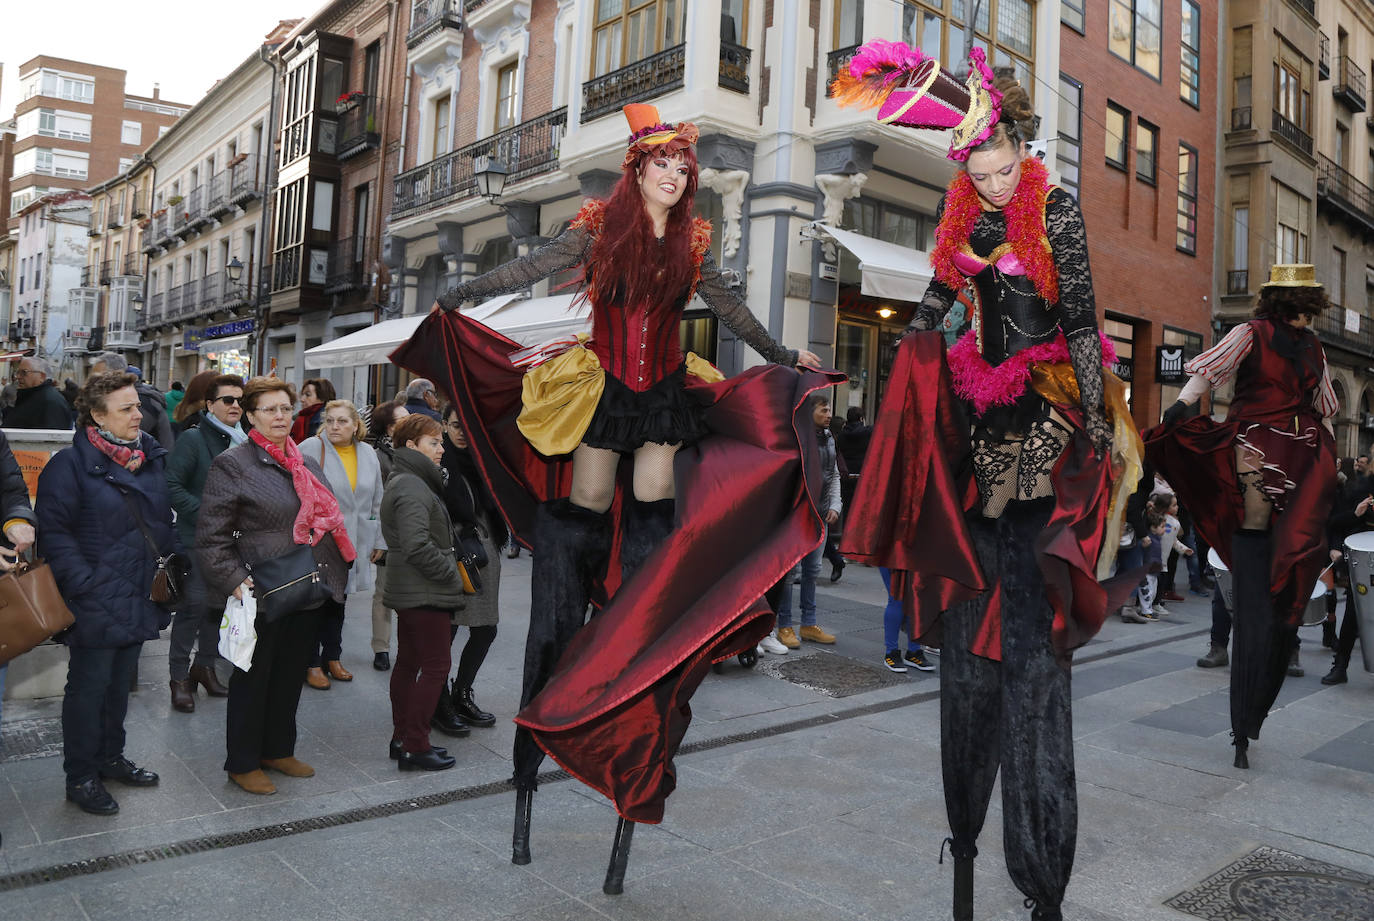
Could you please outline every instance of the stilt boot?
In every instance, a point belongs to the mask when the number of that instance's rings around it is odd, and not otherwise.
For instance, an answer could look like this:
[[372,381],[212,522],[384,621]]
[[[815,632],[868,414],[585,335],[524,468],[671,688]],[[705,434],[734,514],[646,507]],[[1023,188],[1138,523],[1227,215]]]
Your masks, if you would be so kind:
[[669,499],[647,502],[632,499],[625,503],[620,558],[623,581],[628,581],[673,529],[675,513],[675,499]]
[[1248,756],[1248,740],[1242,736],[1238,736],[1233,739],[1235,751],[1233,766],[1239,769],[1249,769]]
[[623,893],[624,878],[627,868],[629,855],[635,823],[622,817],[618,821],[613,844],[612,854],[603,886],[603,893],[607,895],[618,895]]
[[530,824],[534,791],[530,789],[517,789],[515,823],[512,844],[512,863],[516,865],[527,865],[532,861],[529,844],[530,832]]
[[948,844],[954,863],[953,896],[952,916],[954,921],[973,921],[974,859],[977,855],[977,846],[960,844],[952,838],[946,838],[942,845],[941,854],[941,862],[943,862],[943,847]]
[[1025,902],[1026,907],[1031,909],[1031,921],[1063,921],[1062,907],[1058,906],[1048,906],[1040,904],[1034,899],[1027,898]]
[[1248,767],[1247,742],[1259,738],[1260,729],[1282,686],[1295,648],[1296,631],[1286,625],[1274,608],[1270,588],[1271,536],[1267,531],[1238,529],[1232,538],[1232,557],[1234,613],[1230,679],[1230,709],[1236,768]]

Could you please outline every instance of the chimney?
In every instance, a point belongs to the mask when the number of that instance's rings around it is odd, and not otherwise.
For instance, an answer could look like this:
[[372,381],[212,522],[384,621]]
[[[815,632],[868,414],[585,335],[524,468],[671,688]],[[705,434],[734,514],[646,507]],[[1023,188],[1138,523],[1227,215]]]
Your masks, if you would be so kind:
[[156,100],[160,99],[160,84],[154,83],[153,87],[152,98]]

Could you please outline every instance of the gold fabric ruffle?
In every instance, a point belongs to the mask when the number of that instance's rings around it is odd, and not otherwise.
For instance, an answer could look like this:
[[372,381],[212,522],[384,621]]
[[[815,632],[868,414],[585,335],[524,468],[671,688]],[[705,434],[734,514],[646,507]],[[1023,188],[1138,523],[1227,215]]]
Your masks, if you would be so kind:
[[[587,334],[578,334],[579,344],[529,370],[522,380],[522,408],[517,420],[517,427],[535,449],[545,456],[557,456],[571,453],[582,441],[603,395],[605,384],[605,372],[595,354],[585,346]],[[709,362],[689,351],[685,360],[686,372],[708,383],[723,381],[726,377]]]
[[[1108,419],[1112,426],[1113,434],[1110,456],[1112,480],[1112,490],[1104,538],[1096,573],[1099,580],[1110,577],[1119,547],[1127,503],[1137,488],[1143,469],[1143,442],[1133,420],[1126,399],[1126,384],[1109,369],[1103,368],[1104,398]],[[1079,388],[1070,362],[1055,363],[1035,363],[1031,364],[1031,385],[1039,395],[1052,404],[1079,405]]]

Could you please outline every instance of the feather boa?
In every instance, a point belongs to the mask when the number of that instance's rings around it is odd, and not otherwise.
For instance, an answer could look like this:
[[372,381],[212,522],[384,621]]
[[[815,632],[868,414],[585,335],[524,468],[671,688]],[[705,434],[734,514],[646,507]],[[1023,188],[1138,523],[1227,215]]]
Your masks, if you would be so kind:
[[[947,352],[947,359],[952,375],[954,390],[959,397],[972,403],[976,415],[982,416],[992,405],[1011,406],[1024,393],[1031,376],[1031,365],[1038,362],[1055,363],[1069,362],[1070,356],[1065,336],[1061,333],[1052,341],[1021,349],[996,366],[989,365],[978,349],[976,331],[970,330]],[[1099,332],[1102,347],[1104,367],[1116,363],[1117,355],[1111,340],[1104,334]]]
[[896,87],[903,83],[927,57],[922,51],[903,42],[874,39],[859,47],[847,68],[841,70],[831,84],[831,95],[840,106],[876,107],[886,101]]
[[[1008,240],[1040,295],[1049,303],[1057,303],[1059,297],[1057,270],[1046,236],[1045,221],[1045,205],[1050,189],[1047,169],[1036,157],[1027,157],[1022,162],[1022,175],[1016,191],[1003,210]],[[954,265],[953,256],[968,241],[974,225],[982,210],[979,196],[965,170],[959,170],[949,185],[944,200],[944,212],[936,231],[936,245],[931,255],[931,263],[937,279],[956,291],[965,286],[966,278]]]

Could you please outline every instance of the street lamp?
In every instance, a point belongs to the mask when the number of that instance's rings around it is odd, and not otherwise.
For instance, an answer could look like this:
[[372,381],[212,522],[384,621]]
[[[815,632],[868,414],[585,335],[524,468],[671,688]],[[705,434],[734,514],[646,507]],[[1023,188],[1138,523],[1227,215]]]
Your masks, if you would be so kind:
[[244,265],[235,255],[225,267],[227,277],[230,282],[237,285],[242,276]]
[[497,200],[503,192],[510,171],[504,162],[489,155],[478,155],[473,160],[474,176],[479,194],[491,204],[498,204]]
[[145,300],[141,292],[135,292],[130,299],[131,304],[136,311],[140,311],[144,308]]

